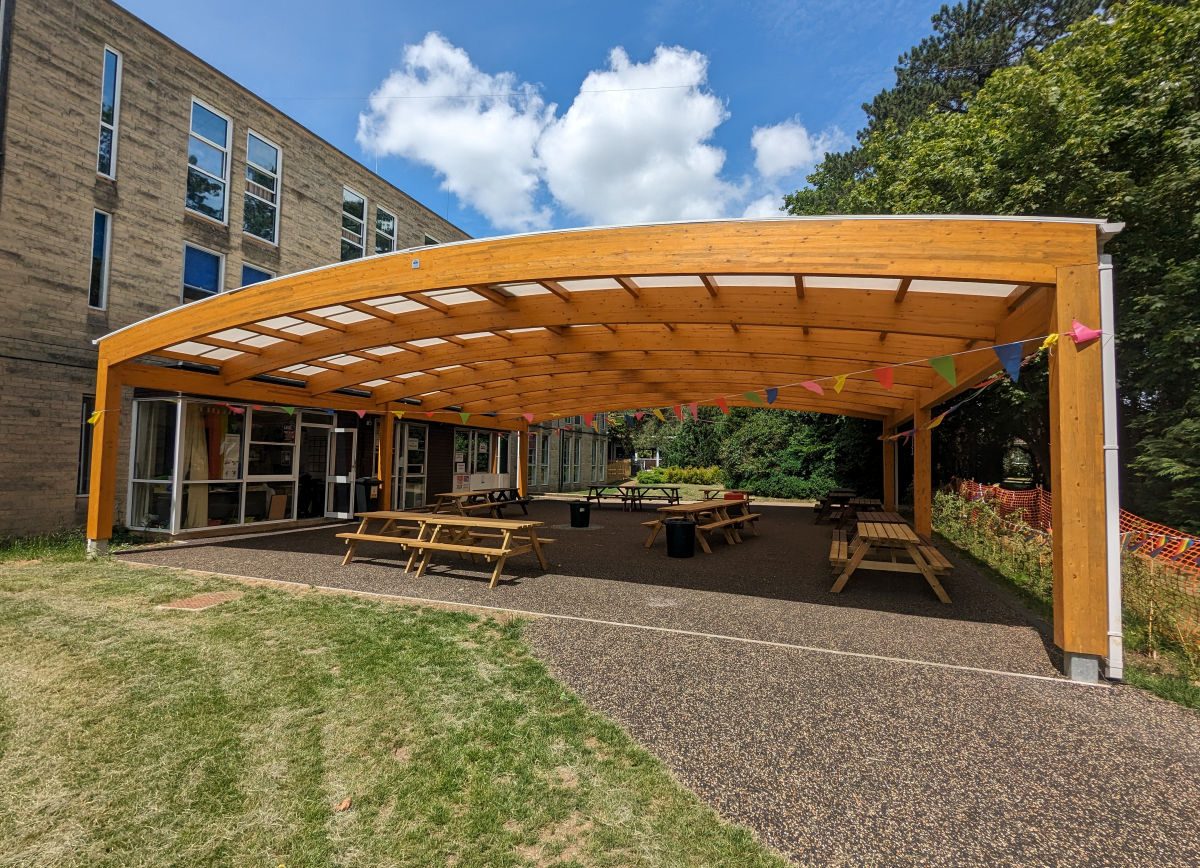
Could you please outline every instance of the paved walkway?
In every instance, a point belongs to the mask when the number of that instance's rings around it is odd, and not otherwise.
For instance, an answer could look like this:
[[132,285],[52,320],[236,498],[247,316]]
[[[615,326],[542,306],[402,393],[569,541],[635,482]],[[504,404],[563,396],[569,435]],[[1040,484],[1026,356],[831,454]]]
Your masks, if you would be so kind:
[[340,568],[342,548],[330,529],[133,553],[130,560],[546,614],[529,622],[525,635],[559,678],[627,728],[725,816],[754,828],[766,842],[803,864],[1200,864],[1195,818],[1200,815],[1200,716],[1128,687],[1083,687],[1059,679],[1046,628],[1005,591],[960,562],[945,584],[955,603],[943,607],[917,576],[860,572],[841,595],[829,595],[828,526],[813,526],[808,510],[765,507],[760,537],[689,560],[667,559],[661,539],[649,553],[641,548],[643,515],[599,509],[589,530],[568,529],[566,505],[543,502],[531,511],[550,524],[552,574],[542,574],[530,557],[510,560],[504,584],[487,591],[488,570],[449,559],[420,581],[404,576],[390,547],[360,547],[367,559]]

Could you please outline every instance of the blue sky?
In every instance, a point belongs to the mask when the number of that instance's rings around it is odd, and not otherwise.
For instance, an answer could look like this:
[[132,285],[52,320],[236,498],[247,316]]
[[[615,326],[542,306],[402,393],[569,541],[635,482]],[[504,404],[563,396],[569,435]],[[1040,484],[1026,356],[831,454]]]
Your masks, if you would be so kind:
[[[659,219],[772,213],[783,191],[794,189],[823,150],[844,143],[862,123],[861,103],[892,81],[896,56],[928,34],[936,0],[829,0],[822,2],[667,0],[645,3],[620,2],[398,3],[379,0],[194,0],[185,4],[155,0],[121,0],[122,5],[477,237],[531,229]],[[367,101],[387,81],[381,100]]]

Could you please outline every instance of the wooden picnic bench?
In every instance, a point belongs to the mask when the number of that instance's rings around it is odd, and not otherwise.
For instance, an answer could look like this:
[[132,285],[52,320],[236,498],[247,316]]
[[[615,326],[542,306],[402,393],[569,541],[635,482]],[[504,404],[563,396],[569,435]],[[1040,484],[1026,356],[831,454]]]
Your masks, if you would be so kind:
[[508,507],[520,507],[523,515],[528,515],[528,505],[532,502],[532,498],[521,495],[517,487],[504,487],[495,489],[489,493],[489,501],[496,505],[496,512],[499,518],[503,516],[503,510]]
[[[364,541],[397,545],[409,553],[404,571],[411,572],[416,562],[418,579],[422,576],[434,552],[446,552],[471,557],[482,557],[488,562],[496,561],[488,588],[494,588],[500,577],[508,557],[533,552],[544,570],[550,567],[541,546],[555,540],[539,537],[538,530],[544,523],[526,519],[512,520],[449,514],[383,511],[359,513],[362,520],[357,531],[338,533],[336,537],[347,540],[348,550],[342,565],[352,562],[357,544]],[[382,526],[372,531],[369,524],[374,521],[382,522]]]
[[820,498],[814,508],[814,523],[820,523],[822,519],[829,518],[840,521],[843,512],[848,506],[851,499],[857,497],[857,492],[851,489],[835,489],[826,493],[824,497]]
[[[842,571],[830,589],[834,593],[839,593],[858,568],[898,572],[918,573],[922,575],[940,601],[948,605],[952,601],[938,579],[938,575],[950,571],[953,565],[930,543],[921,539],[908,524],[859,521],[855,538],[848,540],[846,531],[834,530],[830,550],[831,566]],[[901,561],[896,556],[901,553],[906,553],[910,561]],[[877,556],[868,560],[869,555]]]
[[[740,532],[748,527],[754,534],[758,535],[756,522],[761,518],[761,514],[750,512],[744,499],[731,500],[719,499],[685,504],[674,504],[658,508],[661,517],[641,523],[650,530],[644,545],[647,549],[651,548],[658,534],[663,528],[667,519],[675,517],[693,518],[696,522],[696,538],[705,553],[713,553],[708,541],[709,534],[720,532],[730,546],[742,542]],[[731,509],[741,509],[731,515]]]
[[497,518],[501,517],[502,507],[497,505],[490,497],[492,489],[481,490],[444,492],[434,495],[434,502],[432,512],[439,514],[447,513],[462,515],[472,515],[485,513]]

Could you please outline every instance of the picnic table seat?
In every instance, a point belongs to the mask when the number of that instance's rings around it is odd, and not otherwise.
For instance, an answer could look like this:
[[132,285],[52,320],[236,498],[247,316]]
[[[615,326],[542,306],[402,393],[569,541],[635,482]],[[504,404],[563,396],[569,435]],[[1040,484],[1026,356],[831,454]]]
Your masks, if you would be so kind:
[[847,534],[844,530],[835,530],[832,536],[829,557],[832,566],[837,567],[843,567],[849,558]]

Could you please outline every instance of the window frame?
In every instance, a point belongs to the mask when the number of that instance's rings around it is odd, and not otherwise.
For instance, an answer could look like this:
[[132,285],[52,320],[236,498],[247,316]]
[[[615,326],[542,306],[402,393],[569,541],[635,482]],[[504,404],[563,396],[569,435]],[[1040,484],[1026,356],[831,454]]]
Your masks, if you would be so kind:
[[[376,205],[375,234],[375,251],[373,255],[381,255],[397,251],[396,241],[397,229],[397,217],[393,212],[386,208]],[[387,214],[391,219],[392,223],[392,233],[390,236],[380,230],[379,225],[379,213]],[[390,242],[390,248],[384,252],[379,250],[379,240],[380,236],[387,238]]]
[[[190,241],[184,241],[182,250],[181,267],[180,304],[186,304],[196,303],[219,295],[225,291],[225,282],[226,258],[224,254]],[[219,261],[218,270],[217,291],[203,298],[191,299],[186,298],[185,293],[188,287],[186,283],[186,252],[188,247],[213,255],[217,256]]]
[[95,394],[83,394],[81,401],[80,441],[77,459],[77,476],[76,497],[90,497],[90,474],[92,453],[93,429],[87,422],[95,410]]
[[[91,236],[92,241],[89,259],[88,303],[89,309],[103,311],[107,310],[111,263],[111,252],[113,228],[113,214],[99,209],[93,209],[93,224]],[[104,215],[106,222],[100,290],[100,303],[96,305],[92,304],[91,293],[91,288],[95,264],[95,223],[98,215]]]
[[427,233],[423,231],[423,241],[421,246],[433,246],[440,245],[442,242]]
[[[278,275],[268,269],[261,267],[249,262],[243,261],[241,264],[241,281],[239,288],[250,286],[269,280],[275,279]],[[258,281],[253,284],[249,284],[245,282],[245,269],[249,268],[268,276],[262,280]]]
[[[98,125],[96,172],[99,176],[115,181],[117,177],[117,160],[122,90],[123,70],[124,59],[122,53],[109,45],[105,44],[102,55],[102,66],[100,102],[100,115]],[[115,55],[116,63],[113,102],[113,119],[111,124],[106,123],[103,118],[105,71],[107,67],[106,60],[109,53]],[[109,172],[105,172],[100,169],[100,142],[106,127],[112,131],[112,145],[109,157]]]
[[[222,150],[224,157],[224,178],[217,178],[207,171],[188,162],[185,155],[185,164],[188,172],[194,169],[209,178],[220,181],[224,185],[223,212],[221,219],[214,218],[210,215],[191,207],[187,198],[185,174],[185,210],[204,219],[228,226],[229,214],[229,189],[232,158],[231,151],[234,126],[232,118],[200,98],[192,95],[190,99],[188,117],[188,138],[195,137],[200,141]],[[226,121],[226,140],[223,146],[194,131],[192,118],[194,105],[198,105]]]
[[[268,240],[247,230],[245,226],[245,202],[243,201],[243,234],[264,243],[278,247],[282,190],[282,177],[284,156],[282,147],[270,139],[248,127],[246,138],[246,153],[245,164],[248,172],[251,166],[269,175],[273,174],[275,181],[275,203],[267,202],[259,196],[247,189],[243,189],[243,199],[247,196],[251,196],[264,204],[274,208],[273,240]],[[250,140],[252,136],[276,150],[277,160],[276,172],[271,173],[256,164],[251,164],[250,153]],[[250,183],[249,179],[245,178],[246,185]]]
[[[366,258],[367,221],[369,214],[369,198],[348,185],[343,184],[342,189],[343,193],[342,206],[339,211],[339,262],[353,261]],[[344,225],[344,218],[348,216],[352,219],[359,220],[353,215],[347,213],[345,209],[346,201],[346,193],[350,193],[363,201],[363,216],[360,221],[359,241],[356,245],[359,249],[359,256],[348,259],[341,258],[341,252],[340,243],[356,244],[344,236],[347,230]]]

